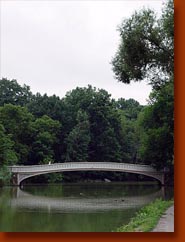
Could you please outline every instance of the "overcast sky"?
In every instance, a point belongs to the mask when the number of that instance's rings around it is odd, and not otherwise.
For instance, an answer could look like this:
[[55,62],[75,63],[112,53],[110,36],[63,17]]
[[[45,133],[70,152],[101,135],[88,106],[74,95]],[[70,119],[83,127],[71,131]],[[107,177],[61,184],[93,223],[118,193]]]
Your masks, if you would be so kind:
[[140,0],[104,1],[43,1],[45,0],[37,1],[0,1],[1,7],[1,21],[0,72],[0,76],[10,79],[16,79],[21,85],[25,84],[30,86],[33,93],[39,92],[42,94],[47,93],[49,96],[55,94],[61,97],[65,96],[66,92],[75,88],[78,86],[83,87],[89,84],[98,88],[102,88],[106,90],[116,99],[121,97],[126,99],[133,98],[137,100],[142,104],[146,104],[146,100],[152,88],[144,81],[127,85],[119,82],[115,79],[110,62],[116,51],[119,43],[119,34],[117,27],[123,19],[129,17],[135,10],[139,10],[143,7],[149,7],[160,13],[165,0],[148,0],[144,1]]

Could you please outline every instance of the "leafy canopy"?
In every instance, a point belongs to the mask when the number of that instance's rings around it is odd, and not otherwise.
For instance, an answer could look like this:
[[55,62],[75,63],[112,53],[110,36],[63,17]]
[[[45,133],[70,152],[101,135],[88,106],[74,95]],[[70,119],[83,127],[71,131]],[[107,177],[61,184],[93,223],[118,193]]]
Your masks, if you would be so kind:
[[124,83],[129,83],[133,80],[134,81],[139,81],[147,78],[149,82],[154,89],[160,87],[165,83],[171,81],[170,77],[173,75],[174,57],[173,51],[174,35],[173,10],[173,1],[171,0],[165,5],[160,18],[158,19],[154,11],[150,9],[144,9],[138,12],[135,12],[130,18],[123,21],[118,30],[120,31],[121,42],[115,55],[112,61],[113,71],[115,75],[116,79]]

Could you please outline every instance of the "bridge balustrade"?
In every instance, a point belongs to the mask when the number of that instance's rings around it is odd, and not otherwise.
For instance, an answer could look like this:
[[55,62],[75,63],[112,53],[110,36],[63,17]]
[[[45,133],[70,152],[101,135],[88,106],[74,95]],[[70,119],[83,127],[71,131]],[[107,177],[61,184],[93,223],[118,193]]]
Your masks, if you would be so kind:
[[147,165],[132,164],[128,163],[106,162],[68,162],[64,163],[58,163],[41,165],[21,166],[10,166],[9,169],[12,174],[17,174],[17,182],[19,185],[21,181],[29,177],[47,173],[58,172],[69,171],[73,171],[92,170],[117,171],[124,172],[128,172],[146,175],[153,177],[159,180],[163,183],[163,173],[159,171],[157,171],[153,168]]
[[66,163],[58,163],[47,165],[49,164],[44,165],[24,166],[12,166],[11,165],[10,170],[15,173],[20,172],[20,173],[33,172],[37,172],[50,171],[58,169],[68,169],[72,168],[77,169],[89,169],[87,168],[94,169],[104,169],[102,168],[109,169],[121,169],[137,171],[141,171],[146,172],[146,171],[150,172],[155,171],[155,169],[146,165],[131,164],[123,163],[118,163],[98,162],[70,162]]

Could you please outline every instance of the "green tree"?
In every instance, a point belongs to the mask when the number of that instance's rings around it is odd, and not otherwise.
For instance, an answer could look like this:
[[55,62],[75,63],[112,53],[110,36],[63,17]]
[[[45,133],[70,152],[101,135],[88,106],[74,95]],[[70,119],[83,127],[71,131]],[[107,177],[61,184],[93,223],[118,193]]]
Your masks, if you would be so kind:
[[77,125],[72,129],[67,138],[66,141],[67,146],[66,161],[88,161],[88,148],[90,141],[90,128],[89,121],[87,113],[81,110],[78,110],[77,115]]
[[0,169],[5,165],[12,165],[17,163],[18,159],[17,160],[17,155],[13,148],[14,147],[14,143],[11,139],[11,136],[7,134],[6,133],[4,126],[1,123],[0,126]]
[[30,145],[32,138],[32,130],[31,126],[33,119],[33,117],[28,111],[25,107],[16,106],[11,104],[6,104],[2,107],[0,107],[0,123],[4,126],[6,134],[10,135],[11,139],[14,143],[14,150],[16,153],[18,158],[18,162],[24,164],[27,162],[27,161],[31,146]]
[[122,129],[120,121],[120,117],[118,111],[115,106],[113,100],[111,100],[110,95],[106,91],[102,89],[98,90],[89,86],[86,88],[77,88],[67,93],[66,97],[63,99],[64,107],[63,125],[63,130],[66,136],[70,133],[77,124],[77,114],[79,110],[85,111],[89,117],[90,131],[90,135],[91,139],[89,144],[89,148],[88,152],[90,161],[121,161],[121,156],[122,138]]
[[139,104],[140,103],[135,100],[131,98],[127,100],[126,100],[122,98],[120,98],[116,103],[116,107],[121,110],[123,110],[127,120],[137,120],[138,115],[141,110],[142,110],[143,106]]
[[172,83],[167,83],[161,90],[157,92],[153,92],[151,95],[151,101],[150,105],[146,107],[140,115],[139,120],[139,129],[141,130],[141,134],[140,143],[141,141],[140,154],[142,159],[145,163],[149,163],[156,167],[156,168],[161,169],[165,167],[172,169],[174,160],[174,151],[173,147],[174,141],[174,132],[173,134],[174,126],[173,108],[174,108],[173,102],[174,98],[173,87]]
[[133,99],[124,100],[126,99],[121,98],[115,103],[116,107],[120,110],[120,116],[121,114],[124,121],[123,126],[124,138],[126,141],[124,145],[125,146],[125,150],[126,162],[130,162],[133,163],[138,162],[139,156],[138,158],[139,138],[139,134],[137,128],[137,119],[139,114],[143,108],[143,106],[139,104],[140,103]]
[[14,144],[14,143],[11,139],[10,135],[7,135],[4,127],[1,123],[0,126],[0,186],[4,184],[9,184],[11,175],[7,168],[7,165],[11,165],[16,164],[18,160],[17,155],[13,148]]
[[173,74],[174,58],[173,47],[174,37],[174,30],[173,15],[174,11],[173,6],[173,1],[169,0],[163,9],[162,14],[158,20],[155,13],[149,9],[144,9],[138,12],[136,12],[128,19],[124,20],[119,29],[121,38],[121,42],[113,60],[112,59],[113,70],[117,79],[124,83],[129,83],[132,81],[138,81],[146,79],[151,84],[153,89],[150,97],[149,106],[144,109],[139,118],[139,126],[138,130],[140,131],[139,149],[140,157],[145,163],[151,164],[159,169],[166,167],[173,167],[173,109],[174,105],[173,84],[174,78]]
[[60,132],[61,124],[57,121],[52,119],[46,115],[45,115],[40,118],[36,119],[32,124],[32,128],[33,132],[32,134],[33,138],[32,147],[30,154],[30,158],[29,159],[31,164],[41,164],[45,163],[54,162],[55,156],[54,157],[55,153],[54,146],[58,141],[57,137]]
[[44,115],[46,115],[52,118],[61,122],[62,122],[62,118],[63,104],[59,97],[55,96],[57,95],[48,96],[47,94],[41,95],[40,93],[36,93],[38,94],[32,96],[32,100],[27,104],[28,109],[33,115],[37,117],[41,117]]
[[2,106],[5,104],[12,104],[17,105],[24,106],[28,103],[29,103],[32,97],[32,94],[30,90],[30,87],[25,85],[21,86],[18,84],[16,80],[9,80],[5,78],[1,78],[3,79],[0,79],[0,106]]
[[173,48],[174,36],[173,7],[173,1],[169,0],[162,12],[162,16],[158,19],[157,18],[155,12],[149,9],[144,9],[139,12],[135,12],[130,18],[123,21],[119,28],[121,40],[118,50],[114,57],[112,61],[113,69],[116,78],[120,81],[126,83],[130,83],[130,81],[138,81],[142,80],[146,78],[153,87],[154,88],[160,88],[164,83],[169,82],[173,74],[174,58]]

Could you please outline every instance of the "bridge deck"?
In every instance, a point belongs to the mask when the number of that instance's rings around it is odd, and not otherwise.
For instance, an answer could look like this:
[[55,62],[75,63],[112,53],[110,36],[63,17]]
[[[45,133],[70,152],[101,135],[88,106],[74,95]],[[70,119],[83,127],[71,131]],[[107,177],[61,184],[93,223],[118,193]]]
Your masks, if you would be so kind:
[[128,170],[150,172],[156,172],[156,170],[152,167],[148,165],[143,165],[126,163],[108,162],[68,162],[64,163],[57,163],[51,164],[37,165],[23,166],[21,165],[9,166],[10,171],[15,173],[17,172],[22,173],[29,172],[39,172],[56,170],[60,169],[64,169],[64,170],[69,168],[76,169],[101,169],[105,168],[106,169],[118,169],[123,170],[121,169]]
[[16,183],[19,185],[21,181],[30,177],[33,176],[49,173],[59,172],[72,171],[94,171],[92,170],[101,171],[114,171],[127,172],[144,175],[149,176],[155,178],[161,182],[162,182],[163,178],[163,172],[158,171],[153,168],[153,167],[146,165],[132,164],[128,163],[106,162],[68,162],[64,163],[58,163],[41,165],[21,166],[9,166],[9,169],[11,173],[15,175],[16,173]]

